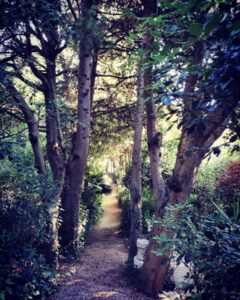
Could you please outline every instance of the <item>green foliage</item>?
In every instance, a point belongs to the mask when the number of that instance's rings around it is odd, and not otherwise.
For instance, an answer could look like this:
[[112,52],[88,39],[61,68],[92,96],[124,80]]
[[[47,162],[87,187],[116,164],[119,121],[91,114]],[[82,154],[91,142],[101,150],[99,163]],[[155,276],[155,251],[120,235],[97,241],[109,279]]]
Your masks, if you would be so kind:
[[[145,187],[142,191],[142,219],[141,230],[143,235],[148,235],[148,230],[147,232],[148,226],[146,222],[151,221],[154,211],[154,205],[152,193],[151,189],[149,187]],[[129,191],[126,188],[119,196],[120,200],[120,204],[122,209],[121,220],[121,224],[120,226],[122,231],[122,235],[125,237],[129,237],[130,232],[131,218],[131,200]]]
[[[170,248],[174,248],[174,251],[178,254],[177,259],[178,264],[182,261],[191,265],[191,274],[189,275],[193,282],[184,288],[192,292],[194,288],[201,295],[201,299],[237,299],[240,295],[240,242],[239,225],[231,221],[220,208],[215,207],[215,213],[199,214],[198,210],[189,204],[185,204],[166,208],[167,212],[164,218],[164,225],[169,232],[176,232],[177,238],[172,240],[171,236],[164,235],[156,238],[163,246],[156,254],[161,255]],[[176,218],[176,211],[182,210],[180,218]]]
[[131,200],[129,191],[126,189],[125,189],[120,193],[119,198],[119,200],[122,211],[121,216],[121,222],[120,227],[122,231],[121,233],[123,237],[127,237],[128,238],[130,233],[131,217]]
[[153,190],[148,187],[144,187],[142,191],[142,233],[145,235],[149,234],[148,233],[148,222],[150,222],[152,221],[152,217],[154,213],[154,203],[152,191]]
[[[187,128],[189,134],[197,131],[202,135],[209,123],[208,115],[223,105],[223,115],[233,114],[230,127],[233,133],[230,142],[239,138],[239,94],[238,84],[240,76],[239,67],[239,36],[240,32],[239,27],[240,5],[235,0],[223,1],[197,1],[185,0],[177,1],[159,0],[158,4],[160,11],[156,17],[150,16],[143,19],[141,24],[136,27],[140,36],[144,27],[148,29],[150,34],[154,39],[151,52],[150,59],[144,63],[154,65],[154,82],[152,86],[155,102],[166,106],[170,105],[174,108],[167,117],[174,123],[178,123],[179,127]],[[198,80],[194,91],[186,95],[182,90],[189,75],[197,76]],[[193,99],[189,118],[183,118],[183,100],[185,96]],[[199,62],[201,66],[194,62],[194,48],[200,50],[202,44],[205,48],[203,62]]]
[[43,255],[39,255],[38,251],[33,248],[23,248],[19,253],[15,252],[10,261],[6,261],[6,256],[1,246],[0,252],[1,262],[0,287],[0,296],[2,300],[13,299],[17,299],[21,300],[37,298],[40,296],[46,296],[50,295],[53,291],[55,287],[56,283],[56,272],[48,265],[47,265]]
[[86,207],[89,212],[89,217],[88,223],[89,221],[89,226],[96,224],[100,217],[102,213],[102,207],[101,209],[102,199],[102,195],[111,193],[111,188],[110,186],[105,184],[103,178],[104,173],[92,169],[91,166],[88,166],[85,175],[84,187],[82,192],[81,197],[82,202]]
[[[207,212],[211,212],[213,210],[213,206],[210,200],[213,200],[217,205],[225,210],[229,216],[239,223],[239,205],[240,197],[238,180],[239,176],[239,171],[237,168],[239,164],[233,157],[228,157],[226,158],[222,158],[221,160],[212,158],[208,163],[206,163],[200,168],[195,185],[192,192],[189,197],[189,201],[198,208],[201,213]],[[229,162],[230,158],[233,160]],[[234,170],[234,165],[236,167]]]
[[217,179],[222,175],[224,171],[224,167],[227,163],[227,160],[221,159],[223,160],[215,159],[214,158],[207,163],[204,163],[200,168],[197,177],[192,193],[190,196],[190,201],[196,205],[200,210],[204,211],[208,210],[212,208],[212,206],[209,199],[214,199],[214,201],[219,202],[217,199],[218,195],[216,184]]
[[[1,299],[31,299],[36,297],[49,295],[53,290],[56,279],[56,273],[52,267],[46,263],[42,249],[42,245],[50,243],[53,238],[49,233],[47,224],[52,220],[49,211],[50,207],[54,204],[52,200],[55,193],[55,186],[45,180],[40,176],[35,173],[34,169],[30,167],[24,169],[28,174],[24,174],[18,160],[16,164],[4,159],[0,169],[1,182],[0,195],[0,221],[1,225],[0,232],[0,262],[1,266],[0,281],[0,291]],[[49,191],[44,195],[50,197],[48,204],[42,202],[43,191]]]
[[[142,166],[142,176],[141,174],[142,182],[142,186],[145,187],[151,187],[152,185],[152,183],[150,171],[150,163],[145,160],[144,159]],[[125,171],[125,175],[122,180],[123,185],[128,189],[130,189],[131,178],[131,174],[132,168],[130,164],[126,169]]]

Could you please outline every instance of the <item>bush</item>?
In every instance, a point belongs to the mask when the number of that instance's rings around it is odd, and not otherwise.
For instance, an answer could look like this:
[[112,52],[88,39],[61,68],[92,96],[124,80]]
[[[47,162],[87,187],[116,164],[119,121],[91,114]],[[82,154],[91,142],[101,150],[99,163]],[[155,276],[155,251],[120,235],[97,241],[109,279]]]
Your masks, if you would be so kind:
[[[37,298],[47,296],[53,291],[56,281],[56,273],[52,266],[47,264],[43,254],[42,245],[52,242],[53,237],[49,231],[47,226],[51,217],[49,213],[51,207],[55,205],[55,197],[58,187],[51,181],[37,174],[35,169],[32,166],[32,156],[24,155],[18,148],[19,152],[13,153],[13,152],[1,160],[0,169],[1,184],[0,191],[0,262],[1,266],[0,279],[0,299],[8,299],[21,300]],[[42,198],[49,200],[44,203],[42,202]]]
[[221,202],[224,206],[225,209],[230,217],[234,219],[234,221],[239,222],[240,220],[240,161],[233,161],[235,162],[231,162],[226,165],[224,174],[220,177],[216,183],[216,187],[218,191],[218,195]]
[[130,234],[131,216],[131,199],[129,191],[126,189],[125,188],[119,196],[119,200],[122,211],[121,216],[121,220],[120,224],[121,234],[122,236],[128,238]]
[[[171,232],[177,232],[177,237],[174,241],[168,237],[163,235],[156,238],[165,245],[165,249],[157,251],[160,256],[166,249],[173,248],[178,253],[177,262],[192,263],[192,270],[191,277],[194,283],[186,286],[186,290],[192,291],[194,290],[201,295],[200,299],[207,300],[217,300],[238,299],[240,296],[240,226],[230,220],[226,214],[216,205],[217,210],[215,213],[200,215],[194,207],[188,204],[178,205],[174,207],[169,207],[164,218],[164,226]],[[174,212],[180,209],[182,210],[180,219],[176,218]]]
[[48,207],[40,202],[36,196],[30,195],[25,193],[25,197],[16,193],[14,201],[0,199],[0,222],[1,226],[0,233],[0,262],[1,266],[0,281],[0,299],[31,299],[37,296],[48,296],[53,290],[56,277],[56,272],[47,264],[43,255],[40,250],[42,244],[50,242],[52,237],[49,234],[46,225],[49,219]]
[[227,214],[237,222],[240,222],[240,190],[239,186],[240,182],[240,162],[238,161],[226,162],[228,161],[214,161],[214,163],[209,163],[201,168],[198,175],[197,180],[191,195],[189,197],[189,201],[197,207],[201,213],[213,212],[213,207],[211,203],[210,199],[217,203],[218,206],[222,207],[227,213]]
[[224,169],[227,162],[213,159],[214,160],[202,165],[199,170],[197,177],[196,182],[193,189],[192,194],[190,197],[192,202],[196,205],[201,212],[211,211],[213,207],[208,199],[212,199],[220,205],[219,192],[216,186],[216,182],[221,175],[224,174]]
[[86,171],[85,176],[84,187],[82,191],[81,198],[82,203],[88,211],[89,212],[88,217],[89,228],[93,225],[97,223],[102,214],[102,195],[111,193],[111,187],[108,185],[104,183],[103,177],[104,177],[103,173],[92,169],[91,167],[88,167]]

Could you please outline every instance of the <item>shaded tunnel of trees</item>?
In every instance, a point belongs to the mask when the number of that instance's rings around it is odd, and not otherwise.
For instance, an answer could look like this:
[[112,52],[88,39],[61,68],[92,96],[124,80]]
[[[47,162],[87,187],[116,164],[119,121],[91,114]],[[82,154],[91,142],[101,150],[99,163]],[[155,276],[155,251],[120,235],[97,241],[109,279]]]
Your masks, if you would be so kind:
[[[1,0],[0,5],[0,176],[1,180],[0,193],[0,299],[40,299],[52,294],[61,260],[80,257],[87,236],[100,217],[102,195],[112,189],[103,179],[105,172],[111,172],[120,188],[119,196],[122,208],[122,231],[128,239],[128,266],[132,271],[137,249],[137,240],[143,236],[150,240],[142,268],[136,272],[135,284],[140,292],[153,297],[169,288],[170,260],[176,255],[178,262],[192,263],[194,268],[187,291],[193,294],[190,299],[238,299],[240,295],[240,165],[239,161],[240,111],[240,1],[196,0],[115,0]],[[152,221],[152,231],[147,233],[146,226],[148,220]]]

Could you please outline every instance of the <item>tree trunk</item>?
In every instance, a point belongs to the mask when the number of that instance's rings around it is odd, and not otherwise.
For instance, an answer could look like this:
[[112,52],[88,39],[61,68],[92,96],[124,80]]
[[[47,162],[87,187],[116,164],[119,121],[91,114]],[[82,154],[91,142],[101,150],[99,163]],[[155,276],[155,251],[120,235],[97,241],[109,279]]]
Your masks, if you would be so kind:
[[[168,200],[171,205],[173,205],[186,202],[193,187],[199,167],[205,155],[213,144],[221,135],[225,129],[225,125],[229,122],[230,117],[229,116],[224,119],[220,117],[219,120],[222,126],[216,125],[206,130],[212,132],[207,138],[207,135],[201,136],[199,132],[189,135],[185,132],[182,135],[180,143],[176,162],[173,174],[168,184],[169,192]],[[171,251],[167,251],[165,255],[161,256],[157,256],[148,252],[148,255],[145,261],[141,274],[145,284],[148,284],[148,289],[144,286],[144,292],[153,296],[161,292],[164,284],[169,267]],[[165,227],[161,227],[159,222],[159,229],[157,233],[153,231],[153,236],[166,235],[171,235],[171,239],[175,234],[168,232]],[[159,244],[153,239],[149,251],[161,249],[162,245]],[[189,154],[185,155],[190,151],[193,151],[192,155],[189,158]],[[193,149],[199,149],[194,152]],[[175,214],[179,215],[180,211]]]
[[10,84],[15,96],[14,95],[15,100],[19,105],[19,107],[22,112],[24,116],[24,119],[28,127],[28,132],[29,140],[31,144],[34,155],[34,165],[37,170],[39,174],[46,175],[46,171],[44,159],[40,143],[39,131],[38,124],[35,118],[34,113],[31,109],[28,104],[22,97],[15,88],[12,84]]
[[71,158],[69,159],[66,171],[65,181],[62,196],[62,223],[60,228],[61,242],[62,246],[73,254],[77,254],[79,233],[79,215],[80,193],[80,189],[82,185],[88,155],[89,145],[90,125],[91,107],[93,88],[93,76],[95,57],[94,48],[90,41],[84,41],[80,43],[79,50],[79,60],[80,60],[78,76],[78,119],[77,130],[74,137],[73,144],[73,152]]
[[[161,138],[161,134],[156,132],[155,121],[155,109],[153,101],[151,101],[146,105],[147,111],[147,116],[148,120],[147,126],[148,142],[150,157],[151,168],[153,184],[153,191],[155,202],[155,221],[153,225],[152,234],[151,232],[152,237],[158,236],[164,232],[164,233],[168,234],[161,225],[161,220],[164,214],[165,207],[169,200],[170,195],[160,173],[160,162],[159,158],[160,154]],[[169,262],[170,252],[163,256],[157,256],[152,252],[162,248],[156,240],[152,238],[151,240],[140,276],[140,287],[143,292],[149,295],[154,296],[161,291],[169,268]],[[191,99],[188,95],[194,90],[198,77],[195,75],[190,74],[186,82],[185,91],[186,96],[184,100],[184,103],[188,112],[191,106]],[[203,56],[203,48],[196,47],[194,55],[194,65],[201,63]],[[189,186],[189,190],[192,185],[190,181],[192,178],[190,173],[189,176],[185,182],[185,187]],[[152,82],[152,78],[147,73],[147,86],[151,86]],[[188,113],[185,113],[184,118],[187,123]],[[151,41],[149,40],[146,45],[152,45]],[[177,171],[173,170],[175,175]],[[180,145],[179,151],[182,150]],[[172,181],[175,177],[174,174]],[[151,51],[150,47],[148,51]],[[147,96],[151,98],[151,95]]]
[[[162,218],[164,211],[165,206],[168,200],[167,189],[161,175],[160,168],[160,149],[162,141],[162,134],[159,132],[157,132],[156,125],[155,106],[153,101],[151,89],[146,89],[144,93],[144,98],[151,99],[146,103],[147,121],[147,134],[148,146],[150,158],[150,164],[153,188],[153,192],[155,205],[155,218],[157,219]],[[151,252],[159,248],[159,244],[153,239],[151,238],[144,264],[140,274],[139,281],[139,290],[147,294],[151,295],[155,295],[157,277],[161,276],[165,276],[165,272],[168,270],[164,270],[164,274],[157,274],[161,263],[156,255]],[[144,72],[144,86],[147,87],[152,85],[152,66],[150,65]],[[154,222],[153,227],[151,234],[152,237],[159,235],[161,231],[161,227],[158,222]],[[145,35],[145,41],[148,54],[151,50],[152,39],[148,32]]]
[[52,173],[53,178],[55,181],[59,181],[63,180],[64,176],[65,166],[65,157],[64,150],[61,143],[61,135],[59,125],[59,114],[58,109],[56,103],[56,77],[55,62],[50,62],[47,67],[47,86],[44,93],[45,98],[46,112],[46,126],[47,134],[46,132],[47,142],[47,154]]
[[137,98],[135,118],[134,141],[132,159],[131,184],[130,182],[131,204],[131,220],[130,235],[128,257],[128,263],[132,265],[134,257],[137,253],[137,247],[136,242],[140,235],[141,225],[141,182],[142,170],[141,147],[142,140],[143,118],[143,106],[144,108],[143,99],[143,85],[144,87],[143,72],[139,66],[138,87]]
[[[168,200],[171,205],[179,203],[184,203],[187,199],[191,191],[194,184],[199,167],[206,154],[215,141],[220,137],[229,121],[230,117],[223,114],[223,108],[221,107],[214,112],[208,114],[206,118],[209,124],[202,133],[196,127],[193,132],[189,133],[188,129],[184,126],[181,134],[176,161],[172,176],[168,183],[168,191],[167,189],[158,196],[163,199],[158,200],[159,205],[156,212],[155,217],[160,218],[160,222],[164,212],[164,208]],[[140,285],[143,292],[149,295],[154,296],[162,291],[163,286],[169,267],[171,251],[167,251],[164,256],[157,256],[150,252],[162,248],[155,240],[151,240],[147,255],[140,276]],[[192,101],[188,94],[193,92],[199,76],[193,74],[189,74],[185,87],[185,96],[183,100],[185,109],[184,116],[184,125],[188,124],[189,115],[192,108]],[[204,45],[197,43],[194,52],[194,65],[200,65],[204,56]],[[154,223],[152,236],[158,236],[162,234],[174,236],[174,233],[166,231],[159,221]],[[180,211],[175,214],[180,214]]]

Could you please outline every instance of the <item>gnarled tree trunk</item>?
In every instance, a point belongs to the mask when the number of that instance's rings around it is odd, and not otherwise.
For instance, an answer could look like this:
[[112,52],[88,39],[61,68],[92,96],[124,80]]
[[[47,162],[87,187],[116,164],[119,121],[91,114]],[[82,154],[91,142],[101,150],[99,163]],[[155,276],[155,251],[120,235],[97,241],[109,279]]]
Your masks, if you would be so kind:
[[[182,129],[175,166],[171,177],[168,183],[168,190],[159,197],[164,197],[159,202],[162,206],[160,210],[156,212],[155,217],[161,218],[153,227],[153,236],[164,234],[165,235],[174,235],[174,233],[169,233],[165,228],[161,226],[161,219],[164,213],[165,204],[168,202],[172,205],[179,203],[184,203],[187,199],[193,187],[199,167],[209,149],[213,144],[221,135],[225,129],[230,119],[230,115],[224,114],[224,107],[219,107],[216,111],[208,113],[205,117],[206,124],[208,124],[202,133],[196,127],[191,133],[187,127],[192,109],[192,99],[189,95],[194,91],[198,78],[197,73],[193,71],[188,77],[186,83],[184,92],[185,96],[183,100],[184,104],[184,125]],[[152,240],[140,275],[140,283],[143,288],[141,290],[150,295],[153,296],[162,291],[163,286],[169,267],[170,257],[171,253],[169,250],[164,256],[157,256],[150,251],[159,249],[163,246]],[[202,42],[198,42],[195,46],[193,57],[193,63],[197,68],[201,63],[203,59],[205,50]],[[175,214],[180,214],[180,211]]]

